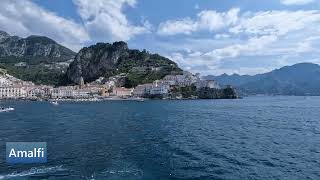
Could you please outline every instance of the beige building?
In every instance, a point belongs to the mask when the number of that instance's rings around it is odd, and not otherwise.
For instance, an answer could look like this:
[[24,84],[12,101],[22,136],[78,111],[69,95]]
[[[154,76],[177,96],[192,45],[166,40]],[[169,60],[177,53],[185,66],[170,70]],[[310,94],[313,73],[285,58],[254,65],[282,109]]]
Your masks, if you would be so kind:
[[27,97],[29,98],[33,98],[42,97],[40,98],[46,97],[50,97],[53,91],[53,87],[51,86],[39,85],[41,86],[25,86],[27,93]]
[[146,84],[138,85],[138,86],[134,88],[133,93],[134,96],[136,97],[140,97],[144,96],[144,95],[149,93],[151,88],[152,88],[153,84],[149,83],[151,84]]
[[117,88],[113,88],[113,93],[111,93],[115,96],[121,97],[125,97],[132,96],[133,90],[132,88],[128,89],[129,88],[119,87]]

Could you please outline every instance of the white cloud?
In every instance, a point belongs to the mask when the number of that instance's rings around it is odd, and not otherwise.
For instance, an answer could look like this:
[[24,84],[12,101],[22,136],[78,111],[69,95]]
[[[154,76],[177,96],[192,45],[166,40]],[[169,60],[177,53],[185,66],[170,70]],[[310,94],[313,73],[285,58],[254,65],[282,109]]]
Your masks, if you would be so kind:
[[230,35],[228,34],[222,33],[224,34],[217,34],[215,35],[215,39],[223,39],[230,38]]
[[23,37],[31,35],[42,35],[47,36],[68,47],[76,51],[83,47],[88,42],[104,41],[129,40],[137,35],[150,32],[151,25],[148,21],[144,21],[141,25],[132,25],[126,16],[122,11],[125,6],[133,7],[137,4],[135,0],[97,0],[93,1],[89,0],[74,0],[77,9],[82,20],[82,23],[78,23],[72,20],[61,17],[56,14],[41,7],[29,0],[22,1],[18,0],[1,0],[0,3],[1,8],[0,15],[0,29],[6,31],[11,34],[21,36]]
[[86,28],[91,35],[94,40],[98,40],[111,41],[122,40],[126,41],[132,38],[137,35],[150,32],[151,25],[147,20],[140,25],[134,25],[129,22],[125,14],[122,12],[124,7],[127,6],[133,7],[137,4],[135,0],[94,0],[96,1],[88,0],[73,0],[78,9],[79,14],[83,21]]
[[229,10],[231,11],[220,13],[216,11],[208,10],[202,11],[197,15],[197,19],[195,20],[192,19],[188,17],[180,20],[169,20],[160,24],[158,28],[158,34],[163,35],[189,34],[190,34],[197,31],[208,31],[212,32],[220,30],[228,26],[235,24],[238,20],[238,14],[240,10],[236,8],[234,9]]
[[[273,35],[269,35],[271,36],[267,36],[255,37],[248,40],[247,43],[231,45],[220,49],[216,49],[210,52],[204,54],[204,56],[208,56],[216,59],[219,60],[227,58],[234,58],[240,56],[253,56],[258,54],[261,55],[266,47],[275,42],[278,38]],[[262,52],[259,51],[263,50],[262,51]]]
[[190,34],[195,31],[197,30],[197,26],[198,26],[193,20],[189,18],[187,18],[180,20],[176,21],[174,20],[170,20],[160,24],[158,32],[158,34],[163,35],[167,35],[186,34]]
[[47,36],[70,48],[74,50],[78,50],[84,42],[89,41],[89,36],[84,28],[80,25],[71,20],[60,17],[55,14],[44,9],[28,0],[23,1],[17,0],[1,0],[0,3],[1,8],[0,15],[0,28],[5,31],[11,34],[22,36],[27,36],[32,34],[41,35]]
[[[208,10],[200,12],[197,16],[197,20],[194,20],[188,17],[180,20],[169,20],[159,24],[158,34],[163,35],[168,35],[185,34],[187,35],[201,31],[206,30],[210,32],[216,32],[222,29],[226,29],[231,33],[238,35],[256,35],[254,36],[273,35],[282,36],[294,31],[305,29],[309,25],[320,23],[320,12],[316,10],[310,10],[306,11],[302,10],[298,11],[263,11],[254,13],[248,12],[239,15],[239,9],[232,9],[228,11],[220,13]],[[225,33],[216,34],[216,39],[222,38],[230,36]]]
[[[309,59],[316,59],[320,53],[319,49],[320,43],[318,43],[320,35],[320,11],[316,10],[302,10],[298,11],[272,11],[250,12],[245,12],[241,14],[235,11],[234,15],[228,18],[223,20],[224,23],[220,23],[219,18],[204,18],[209,21],[200,20],[194,21],[189,18],[187,24],[183,21],[172,21],[181,23],[188,27],[188,31],[185,30],[179,31],[179,26],[176,27],[177,31],[170,31],[170,29],[161,35],[187,34],[195,34],[202,37],[202,44],[211,41],[217,45],[208,45],[204,47],[196,41],[191,42],[186,40],[185,45],[174,43],[174,46],[182,48],[196,46],[200,46],[203,48],[189,48],[191,52],[180,51],[176,48],[172,48],[173,53],[170,57],[177,61],[181,66],[194,72],[200,71],[205,74],[217,74],[225,72],[229,73],[252,74],[259,73],[293,63],[308,61],[313,62]],[[206,22],[206,26],[207,34],[200,31],[204,29],[199,27],[200,22]],[[215,22],[214,26],[210,26],[210,22]],[[169,26],[159,27],[160,31],[165,27],[171,27]],[[175,24],[167,23],[170,25],[175,28]],[[198,17],[206,17],[199,14]],[[207,50],[209,46],[212,50]],[[194,26],[188,26],[189,23]],[[206,36],[207,40],[203,37]]]
[[230,32],[237,34],[245,33],[251,35],[269,35],[271,34],[280,36],[285,35],[290,32],[300,30],[306,28],[310,25],[320,22],[320,11],[263,11],[265,12],[250,13],[243,17],[241,19],[236,26],[230,28]]
[[281,0],[281,3],[285,5],[303,5],[308,4],[314,2],[314,0]]

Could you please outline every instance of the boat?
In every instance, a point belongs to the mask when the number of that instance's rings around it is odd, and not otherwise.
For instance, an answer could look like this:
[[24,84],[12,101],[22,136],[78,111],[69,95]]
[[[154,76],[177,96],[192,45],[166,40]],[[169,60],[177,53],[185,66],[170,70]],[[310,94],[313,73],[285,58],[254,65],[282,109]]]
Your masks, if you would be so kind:
[[127,98],[127,100],[140,102],[144,102],[145,100],[145,98],[137,97],[130,97],[132,98]]
[[135,101],[140,102],[144,102],[146,100],[143,98],[136,98]]
[[57,101],[51,101],[50,103],[53,105],[59,105]]
[[16,110],[15,109],[11,107],[6,108],[4,107],[0,107],[0,112],[8,112]]

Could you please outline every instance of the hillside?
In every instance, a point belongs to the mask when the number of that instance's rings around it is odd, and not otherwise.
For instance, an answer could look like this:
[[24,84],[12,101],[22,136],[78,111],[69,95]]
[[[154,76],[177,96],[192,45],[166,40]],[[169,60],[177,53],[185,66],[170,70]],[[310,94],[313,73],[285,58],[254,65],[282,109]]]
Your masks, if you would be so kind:
[[291,66],[287,66],[264,74],[260,74],[253,76],[244,75],[242,76],[234,74],[235,75],[226,75],[226,74],[219,76],[207,76],[203,78],[207,79],[213,79],[217,80],[220,84],[229,84],[234,86],[244,94],[262,94],[285,95],[320,95],[320,66],[316,64],[308,63],[301,63]]
[[70,65],[67,72],[67,81],[70,83],[79,83],[81,76],[85,82],[91,82],[101,77],[109,78],[110,77],[121,74],[125,74],[126,78],[125,87],[132,87],[144,83],[149,83],[162,78],[166,75],[171,74],[178,74],[182,72],[175,62],[172,61],[157,54],[151,54],[145,50],[143,51],[129,49],[125,42],[116,42],[112,44],[106,43],[98,43],[92,46],[83,48],[76,56],[74,61]]
[[9,86],[14,84],[16,85],[18,84],[23,85],[21,84],[26,85],[33,85],[33,83],[31,82],[21,81],[23,80],[14,77],[8,74],[6,70],[0,68],[0,87],[3,86]]
[[38,84],[59,84],[59,78],[63,75],[67,68],[69,64],[75,56],[75,53],[69,49],[57,43],[53,40],[47,37],[41,36],[30,36],[26,38],[22,38],[17,36],[11,36],[7,33],[3,31],[0,31],[0,68],[7,69],[8,73],[20,79],[28,81],[32,81]]

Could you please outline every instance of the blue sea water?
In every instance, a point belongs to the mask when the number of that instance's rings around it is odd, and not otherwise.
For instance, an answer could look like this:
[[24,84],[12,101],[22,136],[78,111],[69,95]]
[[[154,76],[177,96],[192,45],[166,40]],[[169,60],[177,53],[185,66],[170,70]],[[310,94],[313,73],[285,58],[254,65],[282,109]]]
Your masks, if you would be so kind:
[[[0,113],[0,179],[130,179],[249,179],[286,179],[290,180],[311,179],[320,179],[320,97],[276,97],[249,97],[237,100],[218,100],[152,101],[139,102],[129,101],[118,101],[75,103],[67,102],[54,106],[46,102],[0,102],[2,104],[13,106],[17,110],[7,113]],[[48,163],[44,164],[18,165],[8,165],[5,161],[5,143],[17,141],[47,142],[48,154]]]

